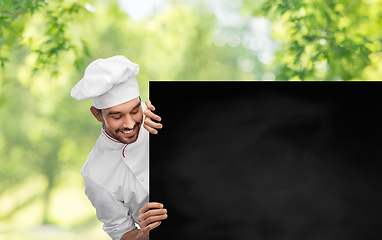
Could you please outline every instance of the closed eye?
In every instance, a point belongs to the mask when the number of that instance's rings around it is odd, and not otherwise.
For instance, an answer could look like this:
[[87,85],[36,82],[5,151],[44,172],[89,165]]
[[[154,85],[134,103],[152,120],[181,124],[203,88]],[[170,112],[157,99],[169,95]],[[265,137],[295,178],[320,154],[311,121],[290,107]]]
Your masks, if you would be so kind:
[[130,113],[133,114],[135,114],[139,112],[139,107],[142,105],[140,103],[138,104],[134,107]]
[[112,115],[111,117],[114,119],[120,119],[121,117],[121,115]]

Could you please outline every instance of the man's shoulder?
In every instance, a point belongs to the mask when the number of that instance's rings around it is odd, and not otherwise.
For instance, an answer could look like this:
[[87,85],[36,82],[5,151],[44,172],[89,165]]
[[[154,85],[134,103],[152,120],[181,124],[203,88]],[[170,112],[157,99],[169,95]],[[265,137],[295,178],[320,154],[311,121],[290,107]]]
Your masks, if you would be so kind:
[[95,146],[94,146],[88,157],[81,170],[81,173],[88,173],[90,170],[99,165],[103,162],[99,160],[103,159],[103,157],[105,153],[105,151],[103,151]]
[[115,165],[119,162],[120,155],[119,151],[111,151],[107,149],[98,146],[98,144],[96,143],[89,155],[80,172],[82,175],[86,175],[91,177],[94,178],[98,178],[98,176],[107,175],[110,171],[111,173],[112,169],[116,167]]

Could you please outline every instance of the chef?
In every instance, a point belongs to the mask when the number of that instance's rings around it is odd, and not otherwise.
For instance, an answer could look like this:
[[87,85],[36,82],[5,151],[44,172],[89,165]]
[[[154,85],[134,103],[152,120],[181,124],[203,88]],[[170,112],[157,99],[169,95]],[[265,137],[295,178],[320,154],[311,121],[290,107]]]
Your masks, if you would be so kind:
[[90,109],[95,118],[102,123],[101,133],[81,171],[85,186],[85,193],[95,208],[98,219],[103,223],[103,230],[114,240],[149,239],[149,232],[160,225],[162,220],[167,219],[167,211],[161,203],[148,202],[149,190],[149,132],[156,134],[158,129],[162,128],[160,117],[152,113],[155,109],[148,99],[145,104],[141,102],[138,83],[135,76],[139,73],[139,66],[121,55],[103,59],[99,59],[92,62],[86,69],[83,77],[74,87],[71,92],[71,96],[78,100],[92,99],[94,105]]

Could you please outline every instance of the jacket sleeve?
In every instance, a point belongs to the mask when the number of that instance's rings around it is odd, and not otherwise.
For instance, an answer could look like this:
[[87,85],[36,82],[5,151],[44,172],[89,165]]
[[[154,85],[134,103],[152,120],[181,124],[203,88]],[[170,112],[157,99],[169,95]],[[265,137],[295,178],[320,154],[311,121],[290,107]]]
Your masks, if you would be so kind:
[[95,181],[86,174],[82,173],[84,179],[85,189],[85,193],[95,208],[97,217],[100,221],[104,223],[102,229],[114,240],[119,240],[125,233],[130,231],[136,229],[135,224],[128,207],[117,200],[119,198],[109,191],[103,186]]

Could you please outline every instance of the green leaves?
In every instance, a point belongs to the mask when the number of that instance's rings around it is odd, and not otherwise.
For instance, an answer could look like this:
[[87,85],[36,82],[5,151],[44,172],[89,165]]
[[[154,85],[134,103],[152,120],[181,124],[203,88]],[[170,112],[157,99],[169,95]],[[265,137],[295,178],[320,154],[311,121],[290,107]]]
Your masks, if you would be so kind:
[[[266,15],[273,20],[276,30],[282,29],[282,31],[273,31],[274,40],[279,39],[283,41],[283,48],[279,51],[275,62],[280,64],[277,79],[284,80],[290,79],[309,80],[331,80],[338,79],[347,80],[364,78],[363,70],[371,64],[369,56],[382,50],[381,44],[382,40],[381,26],[382,7],[381,0],[374,4],[370,4],[364,1],[351,2],[340,0],[322,1],[266,0],[259,11],[253,13]],[[323,56],[328,64],[326,71],[314,68],[319,60],[318,56]],[[294,59],[292,65],[290,56]]]
[[[75,63],[83,54],[88,55],[89,51],[85,50],[86,47],[83,40],[80,45],[75,42],[79,42],[70,38],[67,32],[67,25],[73,20],[75,15],[81,10],[81,6],[78,2],[68,4],[63,1],[50,1],[37,0],[33,1],[4,1],[0,13],[0,39],[7,43],[3,46],[0,43],[0,66],[3,68],[6,61],[7,49],[18,48],[25,46],[33,53],[37,53],[37,59],[34,65],[33,71],[36,71],[47,66],[57,66],[57,61],[62,52],[71,52],[76,56]],[[29,21],[33,21],[39,18],[37,26],[28,26]],[[32,36],[25,34],[27,30],[37,33]],[[58,74],[54,70],[53,75]],[[23,28],[28,25],[27,29]],[[23,27],[16,27],[19,25]]]
[[[81,40],[82,46],[78,46],[67,34],[67,27],[68,23],[72,20],[73,14],[79,13],[80,8],[80,4],[74,3],[66,7],[61,5],[54,9],[49,9],[45,10],[46,17],[46,21],[43,34],[40,38],[47,39],[40,44],[34,47],[33,51],[37,53],[38,55],[33,71],[36,71],[46,66],[53,65],[57,65],[57,61],[59,58],[61,52],[72,52],[76,56],[75,63],[78,62],[79,56],[84,53],[89,55],[89,52],[81,52],[84,47],[84,41]],[[54,70],[53,75],[57,75],[59,73]]]
[[14,26],[21,16],[28,15],[32,15],[36,11],[40,10],[40,9],[48,4],[43,0],[28,1],[22,0],[17,0],[13,1],[9,0],[3,0],[0,5],[0,37],[3,38],[3,31],[11,31],[15,32],[16,30]]

